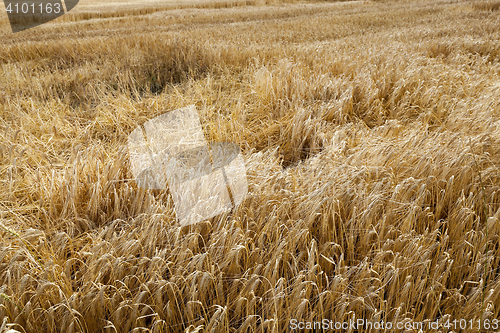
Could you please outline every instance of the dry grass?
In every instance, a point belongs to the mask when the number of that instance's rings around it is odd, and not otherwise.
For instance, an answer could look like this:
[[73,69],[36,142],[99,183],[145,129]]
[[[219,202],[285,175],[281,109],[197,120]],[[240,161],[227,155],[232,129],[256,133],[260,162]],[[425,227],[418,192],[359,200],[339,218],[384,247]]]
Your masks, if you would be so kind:
[[[10,328],[23,332],[287,332],[292,317],[304,321],[364,319],[372,321],[415,321],[496,319],[500,316],[499,242],[500,224],[500,45],[498,2],[488,1],[424,1],[304,2],[229,1],[224,5],[208,2],[139,6],[99,11],[84,6],[52,23],[12,35],[4,15],[0,24],[0,307],[1,331]],[[196,103],[209,140],[237,142],[246,157],[250,194],[234,213],[183,228],[177,226],[169,192],[140,190],[131,178],[125,146],[128,134],[139,124],[164,112]]]

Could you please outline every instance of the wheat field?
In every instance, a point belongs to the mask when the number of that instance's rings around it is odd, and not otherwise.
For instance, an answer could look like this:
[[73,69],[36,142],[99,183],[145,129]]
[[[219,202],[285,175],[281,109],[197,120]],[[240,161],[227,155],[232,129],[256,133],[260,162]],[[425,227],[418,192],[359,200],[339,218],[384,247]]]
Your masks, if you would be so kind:
[[[328,332],[325,328],[294,329],[290,322],[357,321],[404,323],[406,328],[352,327],[339,332],[496,332],[493,322],[500,317],[500,1],[423,0],[411,1],[300,1],[264,0],[111,2],[83,0],[73,11],[47,24],[13,35],[2,7],[0,23],[0,332]],[[162,113],[196,104],[207,140],[238,143],[246,163],[249,192],[242,204],[233,211],[187,227],[179,227],[169,191],[139,189],[131,174],[126,139],[133,129]],[[442,325],[448,320],[466,320],[468,327]],[[439,328],[418,327],[439,320]]]

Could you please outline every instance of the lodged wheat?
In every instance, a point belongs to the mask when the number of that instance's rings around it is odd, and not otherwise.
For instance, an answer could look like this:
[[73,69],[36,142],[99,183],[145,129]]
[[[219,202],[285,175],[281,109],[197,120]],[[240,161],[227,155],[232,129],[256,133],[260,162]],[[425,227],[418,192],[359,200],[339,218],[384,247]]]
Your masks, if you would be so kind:
[[[62,18],[40,27],[12,35],[5,14],[0,21],[0,331],[48,332],[289,332],[291,319],[311,323],[326,319],[341,322],[362,318],[367,321],[412,323],[454,320],[492,320],[500,318],[499,240],[500,228],[500,54],[499,1],[236,1],[155,2],[110,4],[87,1]],[[127,137],[135,127],[161,114],[191,104],[197,105],[207,139],[238,143],[246,160],[249,194],[237,210],[188,227],[178,227],[170,192],[139,189],[131,176],[126,148]],[[362,327],[356,332],[376,332]],[[465,332],[479,332],[477,325]]]

